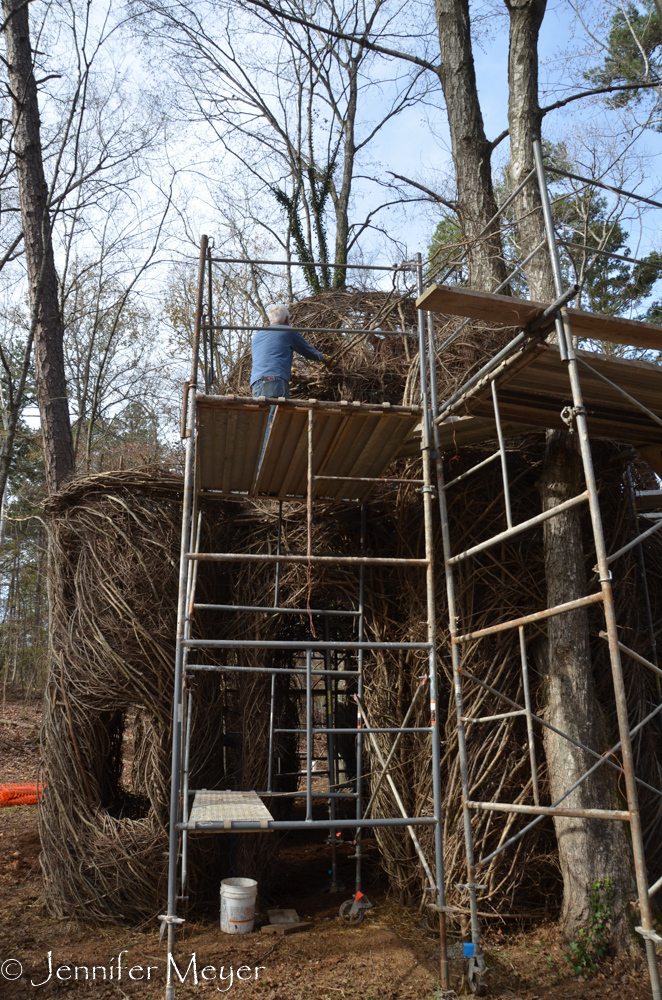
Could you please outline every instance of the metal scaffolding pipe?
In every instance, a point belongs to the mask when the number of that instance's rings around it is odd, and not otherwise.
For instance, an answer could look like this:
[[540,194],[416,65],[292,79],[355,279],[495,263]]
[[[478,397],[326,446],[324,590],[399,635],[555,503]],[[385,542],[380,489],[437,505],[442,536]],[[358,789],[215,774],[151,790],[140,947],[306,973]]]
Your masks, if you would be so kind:
[[[630,735],[627,700],[620,655],[614,598],[609,570],[596,481],[576,357],[566,312],[565,321],[568,371],[572,393],[573,409],[589,500],[589,506],[601,588],[604,596],[603,604],[617,717],[622,746],[621,750],[628,808],[633,856],[641,916],[641,928],[636,928],[644,939],[654,1000],[662,1000],[662,991],[654,941],[651,936],[654,932],[652,912],[647,892],[648,888],[642,826],[637,791],[637,783]],[[557,295],[563,292],[563,281],[548,195],[541,141],[536,140],[533,145],[547,235],[552,261]]]
[[[201,671],[214,672],[228,672],[285,675],[295,674],[306,675],[306,667],[298,668],[237,666],[233,665],[226,665],[188,664],[186,672],[197,672]],[[319,669],[313,669],[311,674],[315,677],[320,677],[329,674],[342,677],[358,677],[358,671],[339,671]]]
[[662,418],[652,411],[626,391],[586,362],[584,359],[578,357],[576,360],[589,370],[593,374],[626,398],[630,402],[644,413],[658,425],[662,426]]
[[339,610],[296,608],[287,608],[272,606],[245,606],[195,603],[194,610],[214,610],[228,612],[250,612],[266,614],[324,615],[330,617],[358,617],[360,612],[356,610]]
[[[261,821],[232,821],[229,827],[225,827],[225,821],[197,821],[193,827],[190,823],[188,830],[229,832],[234,831],[257,832],[268,830],[278,830],[341,829],[384,827],[428,826],[436,824],[435,818],[426,816],[410,817],[405,816],[367,819],[351,819],[319,820],[265,821],[266,825],[262,826]],[[183,829],[183,824],[178,823],[177,830]]]
[[399,264],[381,265],[372,265],[341,263],[333,263],[321,261],[304,262],[291,260],[277,261],[261,259],[211,257],[212,263],[225,263],[259,265],[265,265],[308,268],[313,267],[325,267],[331,269],[347,269],[364,270],[385,271],[390,272],[400,270],[413,271],[413,265],[407,261]]
[[631,816],[629,811],[617,810],[604,810],[593,808],[577,809],[539,806],[539,805],[532,806],[516,804],[483,802],[470,800],[467,804],[470,808],[483,811],[493,811],[548,816],[555,816],[612,820],[630,820]]
[[480,717],[463,716],[462,721],[467,724],[474,723],[481,723],[497,721],[505,719],[518,717],[526,715],[526,709],[521,709],[515,711]]
[[514,628],[569,612],[578,608],[603,601],[603,594],[599,592],[560,605],[492,626],[481,629],[474,632],[454,637],[451,641],[455,644],[463,643]]
[[539,806],[539,788],[533,724],[533,716],[531,703],[528,668],[528,662],[524,630],[524,626],[519,626],[519,635],[520,655],[526,720],[533,794],[535,804]]
[[397,566],[411,566],[423,568],[427,568],[427,560],[411,558],[348,556],[334,555],[276,555],[248,553],[202,553],[188,552],[185,558],[192,560],[224,562],[274,563],[278,562],[283,563],[305,565],[325,565],[336,566],[340,565]]
[[649,204],[657,208],[662,208],[662,204],[658,202],[648,198],[605,183],[596,179],[587,178],[552,166],[547,166],[546,171],[571,179],[577,180],[581,182],[592,186],[596,186],[629,199],[636,200]]
[[[178,590],[178,602],[172,726],[171,780],[169,819],[169,850],[167,908],[165,918],[168,952],[174,952],[175,930],[178,921],[177,912],[177,872],[179,835],[178,822],[180,809],[182,695],[184,651],[181,641],[185,633],[187,610],[188,569],[186,555],[191,546],[193,526],[192,522],[194,481],[194,454],[196,398],[195,388],[198,376],[200,332],[202,316],[202,300],[208,239],[204,234],[201,239],[199,263],[199,276],[193,339],[190,390],[188,394],[188,421],[189,435],[186,440],[186,445]],[[174,1000],[174,986],[172,982],[170,966],[168,968],[165,996],[167,1000]]]
[[457,484],[494,461],[500,457],[500,451],[496,451],[487,458],[478,463],[446,484],[442,488],[446,491]]
[[[364,732],[369,734],[372,747],[382,769],[385,773],[387,781],[400,811],[404,818],[407,814],[404,804],[391,775],[386,769],[385,764],[385,760],[378,743],[372,733],[380,731],[369,728],[365,728]],[[419,841],[413,829],[408,824],[408,832],[422,865],[431,888],[436,889],[436,881],[432,873]],[[361,710],[367,722],[368,720],[364,706],[360,704]]]
[[[343,400],[339,401],[274,397],[245,397],[233,395],[221,396],[198,394],[198,403],[205,405],[211,405],[217,408],[234,408],[239,404],[244,405],[251,410],[268,409],[271,404],[266,400],[276,399],[279,407],[283,410],[309,410],[330,411],[336,413],[341,413],[360,408],[361,412],[408,414],[418,415],[421,411],[419,405],[399,405],[388,403],[363,403],[356,401],[352,402]],[[210,493],[216,492],[210,489]]]
[[317,481],[354,482],[373,483],[393,483],[413,485],[423,485],[424,480],[403,478],[385,477],[366,477],[344,476],[318,475],[313,475],[312,480]]
[[[362,726],[360,732],[364,735],[374,733],[428,733],[432,730],[430,726],[424,727],[385,727],[371,728]],[[358,735],[359,731],[356,727],[348,728],[317,728],[312,729],[313,735],[319,735],[331,733],[347,735]],[[302,728],[282,729],[276,728],[275,732],[279,734],[301,734],[308,731]]]
[[[584,492],[539,514],[525,521],[513,526],[470,548],[448,559],[449,565],[454,565],[468,558],[476,555],[490,547],[505,541],[560,514],[574,507],[588,499],[588,491]],[[508,498],[507,510],[509,513],[510,507]]]
[[183,641],[183,645],[193,648],[243,648],[290,649],[304,651],[308,649],[332,649],[344,651],[358,649],[370,650],[375,649],[397,649],[426,650],[430,649],[430,643],[424,642],[352,641],[284,640],[254,640],[242,639],[214,640],[188,639]]
[[[619,641],[619,649],[627,654],[632,659],[649,669],[657,675],[662,677],[662,670],[656,665]],[[600,638],[608,640],[608,636],[606,632],[602,631],[599,634]]]
[[645,540],[662,527],[662,518],[650,528],[638,535],[631,541],[621,548],[607,557],[607,563],[610,564]]

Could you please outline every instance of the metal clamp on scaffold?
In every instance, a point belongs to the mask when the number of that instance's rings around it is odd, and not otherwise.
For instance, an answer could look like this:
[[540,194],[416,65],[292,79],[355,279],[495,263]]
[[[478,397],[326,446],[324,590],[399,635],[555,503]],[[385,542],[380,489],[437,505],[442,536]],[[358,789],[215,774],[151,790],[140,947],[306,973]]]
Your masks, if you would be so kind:
[[577,407],[564,406],[560,413],[560,417],[570,430],[574,430],[576,417],[579,414],[583,414],[585,417],[587,412],[585,406],[575,406]]
[[640,926],[635,926],[635,931],[642,936],[645,940],[649,940],[657,944],[662,943],[662,937],[653,929],[647,930]]
[[162,940],[167,925],[173,925],[182,924],[185,922],[185,918],[167,915],[164,914],[157,917],[160,922],[160,940]]
[[580,285],[575,283],[564,292],[553,302],[534,320],[527,327],[529,333],[542,332],[554,324],[557,315],[560,309],[576,296],[581,289]]

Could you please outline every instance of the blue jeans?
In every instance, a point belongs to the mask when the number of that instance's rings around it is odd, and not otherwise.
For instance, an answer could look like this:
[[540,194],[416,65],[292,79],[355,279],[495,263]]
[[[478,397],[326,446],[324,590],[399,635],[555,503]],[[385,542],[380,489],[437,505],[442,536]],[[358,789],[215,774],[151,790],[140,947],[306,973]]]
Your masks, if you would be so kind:
[[251,390],[253,397],[257,397],[264,396],[268,398],[275,398],[282,397],[290,399],[289,382],[284,379],[279,377],[265,376],[251,384]]

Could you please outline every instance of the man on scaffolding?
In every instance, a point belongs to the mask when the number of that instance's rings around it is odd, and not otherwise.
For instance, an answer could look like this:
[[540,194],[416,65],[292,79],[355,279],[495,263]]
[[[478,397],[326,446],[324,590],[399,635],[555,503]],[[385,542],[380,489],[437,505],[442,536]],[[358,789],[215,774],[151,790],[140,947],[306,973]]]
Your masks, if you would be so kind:
[[269,398],[290,398],[289,386],[294,351],[309,360],[321,362],[325,361],[325,355],[317,350],[296,330],[290,326],[290,315],[288,305],[276,304],[267,310],[270,323],[269,327],[258,331],[252,337],[252,356],[251,389],[253,397],[265,396]]

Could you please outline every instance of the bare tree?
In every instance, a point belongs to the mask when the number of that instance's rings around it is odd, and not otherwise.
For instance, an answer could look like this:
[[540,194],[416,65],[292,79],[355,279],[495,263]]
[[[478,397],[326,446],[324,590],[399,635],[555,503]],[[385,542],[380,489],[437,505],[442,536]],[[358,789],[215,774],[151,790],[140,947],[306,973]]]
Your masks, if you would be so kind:
[[29,7],[21,0],[4,0],[3,9],[9,85],[11,93],[15,151],[31,305],[35,317],[34,332],[37,395],[40,411],[48,492],[54,492],[75,474],[75,461],[69,419],[62,339],[62,325],[59,306],[58,280],[54,261],[50,212],[50,195],[44,172],[37,90],[30,36]]
[[[13,409],[0,454],[0,492],[7,480],[16,423],[21,410],[33,339],[37,391],[48,488],[52,492],[73,475],[75,467],[67,394],[60,292],[66,286],[68,262],[79,241],[85,242],[88,260],[104,216],[117,227],[118,190],[123,192],[125,211],[139,174],[139,157],[152,148],[163,124],[149,106],[138,114],[131,108],[112,64],[111,45],[123,22],[113,14],[113,0],[79,9],[76,5],[47,4],[38,12],[15,0],[7,0],[3,25],[7,55],[8,97],[12,110],[13,129],[5,159],[17,192],[15,199],[24,230],[24,266],[27,273],[31,313],[21,378],[14,376]],[[44,50],[36,51],[31,43],[29,9]],[[19,231],[14,237],[14,256],[23,236]],[[14,208],[11,198],[4,201],[10,211]],[[144,189],[150,179],[143,175],[141,181]],[[56,264],[63,266],[59,277]]]
[[[201,3],[189,4],[142,0],[150,39],[158,32],[179,67],[180,92],[189,96],[186,105],[178,98],[178,111],[188,122],[193,117],[209,125],[217,142],[241,166],[237,176],[251,177],[256,191],[267,191],[285,217],[286,235],[281,237],[285,250],[291,247],[302,263],[320,259],[322,267],[305,270],[311,290],[345,285],[345,270],[332,264],[342,264],[385,205],[376,205],[362,218],[351,220],[352,195],[358,162],[366,162],[370,145],[383,127],[407,107],[419,100],[425,86],[422,68],[380,77],[379,85],[394,92],[374,121],[366,121],[365,107],[376,85],[371,78],[375,56],[362,40],[386,24],[396,6],[389,0],[379,0],[369,9],[339,0],[323,0],[315,10],[330,30],[320,32],[305,25],[305,0],[295,0],[291,9],[298,13],[299,21],[246,9],[242,17],[227,18]],[[327,231],[330,217],[335,225],[333,253]]]
[[[613,884],[612,941],[618,948],[630,943],[629,903],[636,895],[631,857],[623,825],[558,817],[554,818],[564,889],[560,926],[566,937],[573,940],[590,919],[592,886],[600,879],[610,878]],[[547,722],[587,746],[598,748],[607,742],[606,726],[595,692],[587,613],[585,608],[547,620],[547,636],[540,651],[540,667],[547,681]],[[546,7],[546,0],[505,0],[510,20],[509,83],[509,112],[512,184],[519,184],[533,168],[533,140],[541,140],[541,114],[538,96],[538,35]],[[545,524],[544,543],[548,607],[585,595],[587,587],[580,516],[577,507]],[[576,495],[581,490],[582,470],[576,433],[549,430],[539,488],[544,511]],[[546,729],[544,739],[552,800],[557,801],[590,767],[586,752]],[[529,255],[545,237],[538,184],[529,183],[515,202],[522,255]],[[614,783],[603,768],[581,785],[575,796],[582,808],[602,808],[619,794]],[[532,297],[550,301],[556,296],[548,253],[536,255],[527,265],[526,274]]]
[[74,443],[82,468],[89,473],[93,446],[100,426],[107,428],[128,403],[151,396],[156,398],[158,392],[154,376],[154,358],[157,330],[149,312],[137,302],[130,286],[124,286],[112,275],[104,274],[103,263],[89,269],[82,262],[72,270],[64,308],[64,334],[65,366],[72,399]]

